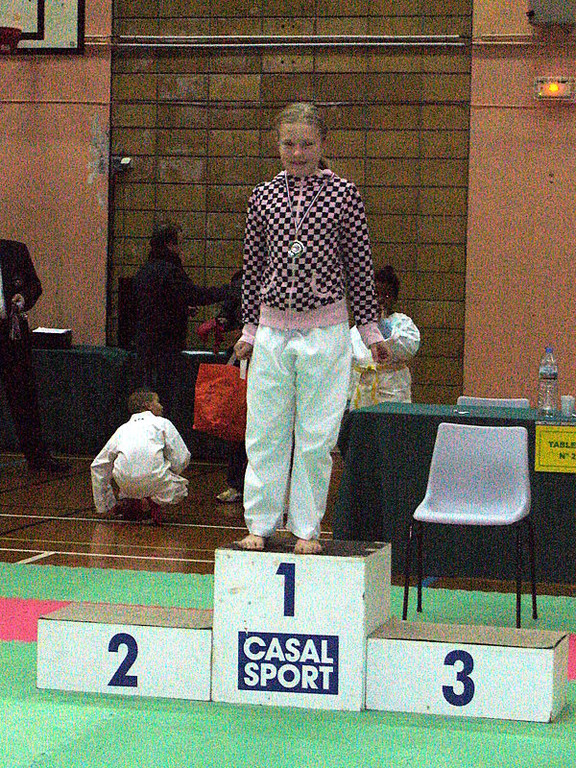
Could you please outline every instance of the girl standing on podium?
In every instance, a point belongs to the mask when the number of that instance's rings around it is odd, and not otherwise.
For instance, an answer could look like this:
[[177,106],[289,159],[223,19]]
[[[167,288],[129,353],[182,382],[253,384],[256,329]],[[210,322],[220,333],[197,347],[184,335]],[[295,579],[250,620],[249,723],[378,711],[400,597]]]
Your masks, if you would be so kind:
[[327,131],[318,109],[310,103],[295,103],[282,110],[276,122],[282,172],[254,189],[249,202],[245,234],[243,276],[243,334],[234,348],[239,359],[251,358],[247,392],[248,411],[246,437],[248,461],[244,490],[245,521],[250,533],[238,543],[245,550],[263,550],[267,540],[281,524],[287,498],[287,527],[296,538],[295,553],[311,554],[320,552],[320,523],[325,511],[332,466],[331,452],[335,445],[347,398],[351,357],[351,347],[346,297],[346,285],[359,333],[377,361],[384,361],[388,355],[378,326],[379,312],[375,291],[371,249],[363,202],[355,185],[330,171],[323,160]]

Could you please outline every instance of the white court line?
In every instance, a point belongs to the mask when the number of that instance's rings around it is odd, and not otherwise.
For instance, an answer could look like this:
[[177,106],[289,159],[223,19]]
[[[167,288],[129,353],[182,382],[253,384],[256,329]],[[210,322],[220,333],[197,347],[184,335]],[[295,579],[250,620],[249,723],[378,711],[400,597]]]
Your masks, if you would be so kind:
[[[134,521],[129,521],[104,518],[73,517],[71,516],[58,516],[38,515],[23,513],[18,514],[10,513],[0,513],[0,518],[23,518],[38,519],[47,522],[54,520],[72,522],[89,522],[123,524],[134,524]],[[203,528],[219,530],[237,530],[246,531],[245,526],[231,526],[169,522],[164,522],[163,527]],[[281,531],[285,529],[278,529]],[[0,532],[0,539],[2,534]]]
[[21,560],[16,562],[16,564],[26,564],[38,561],[45,558],[49,557],[56,553],[51,551],[46,551],[39,554],[35,556]]
[[[56,551],[49,554],[52,555],[61,555],[65,556],[70,555],[89,557],[107,558],[114,559],[134,559],[149,561],[180,562],[199,563],[213,563],[214,560],[193,559],[146,556],[110,554],[90,553],[63,551]],[[34,552],[38,550],[0,547],[0,551],[11,552],[21,552],[25,553]]]
[[[165,550],[173,551],[177,550],[181,551],[185,550],[201,552],[214,552],[214,547],[191,547],[182,545],[178,546],[171,545],[161,546],[154,544],[143,545],[141,544],[127,544],[117,543],[117,547],[122,547],[127,550],[134,549],[143,551],[148,550],[162,551]],[[52,546],[63,543],[71,546],[75,544],[84,545],[88,547],[92,545],[92,542],[88,540],[70,540],[35,538],[30,541],[23,536],[0,536],[0,540],[6,542],[13,541],[15,544],[20,543],[30,543],[46,545],[48,543]],[[38,546],[35,551],[45,551]],[[90,552],[85,553],[90,555]]]

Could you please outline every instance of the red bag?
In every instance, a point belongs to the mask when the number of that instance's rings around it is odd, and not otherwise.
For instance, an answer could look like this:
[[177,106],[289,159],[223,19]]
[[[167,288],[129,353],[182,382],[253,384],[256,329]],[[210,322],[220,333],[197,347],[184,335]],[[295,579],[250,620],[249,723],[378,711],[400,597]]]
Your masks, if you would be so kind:
[[198,431],[230,441],[243,441],[245,436],[246,422],[246,379],[241,377],[240,370],[237,366],[230,364],[220,364],[200,363],[195,388],[194,421],[193,428]]

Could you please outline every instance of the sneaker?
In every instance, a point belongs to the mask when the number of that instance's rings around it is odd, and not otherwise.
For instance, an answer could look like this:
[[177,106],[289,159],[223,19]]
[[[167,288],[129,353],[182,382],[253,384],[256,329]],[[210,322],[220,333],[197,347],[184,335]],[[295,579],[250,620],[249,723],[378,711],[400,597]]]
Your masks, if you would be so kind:
[[115,506],[111,511],[111,515],[126,521],[141,521],[145,516],[143,509],[142,503],[140,499],[124,498],[119,500]]
[[230,487],[216,496],[217,500],[224,503],[236,503],[242,501],[242,494],[237,490],[231,487]]
[[162,509],[160,505],[153,501],[149,498],[145,499],[148,503],[148,512],[150,516],[151,520],[154,525],[161,526],[163,523],[163,518]]

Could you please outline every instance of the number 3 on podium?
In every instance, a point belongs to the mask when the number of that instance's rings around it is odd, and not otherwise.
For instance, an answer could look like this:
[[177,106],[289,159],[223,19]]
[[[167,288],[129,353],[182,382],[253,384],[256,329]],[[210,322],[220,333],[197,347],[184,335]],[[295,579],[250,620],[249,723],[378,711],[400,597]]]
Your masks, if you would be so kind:
[[444,697],[449,704],[459,707],[465,706],[471,702],[475,692],[475,683],[469,675],[473,671],[474,663],[472,656],[467,651],[461,650],[453,650],[447,654],[444,660],[445,665],[454,666],[456,662],[461,662],[463,668],[455,674],[458,682],[462,684],[463,688],[462,692],[457,694],[452,686],[442,685],[442,692]]
[[284,616],[288,616],[293,617],[295,614],[295,563],[284,562],[280,564],[276,572],[276,574],[284,577]]

